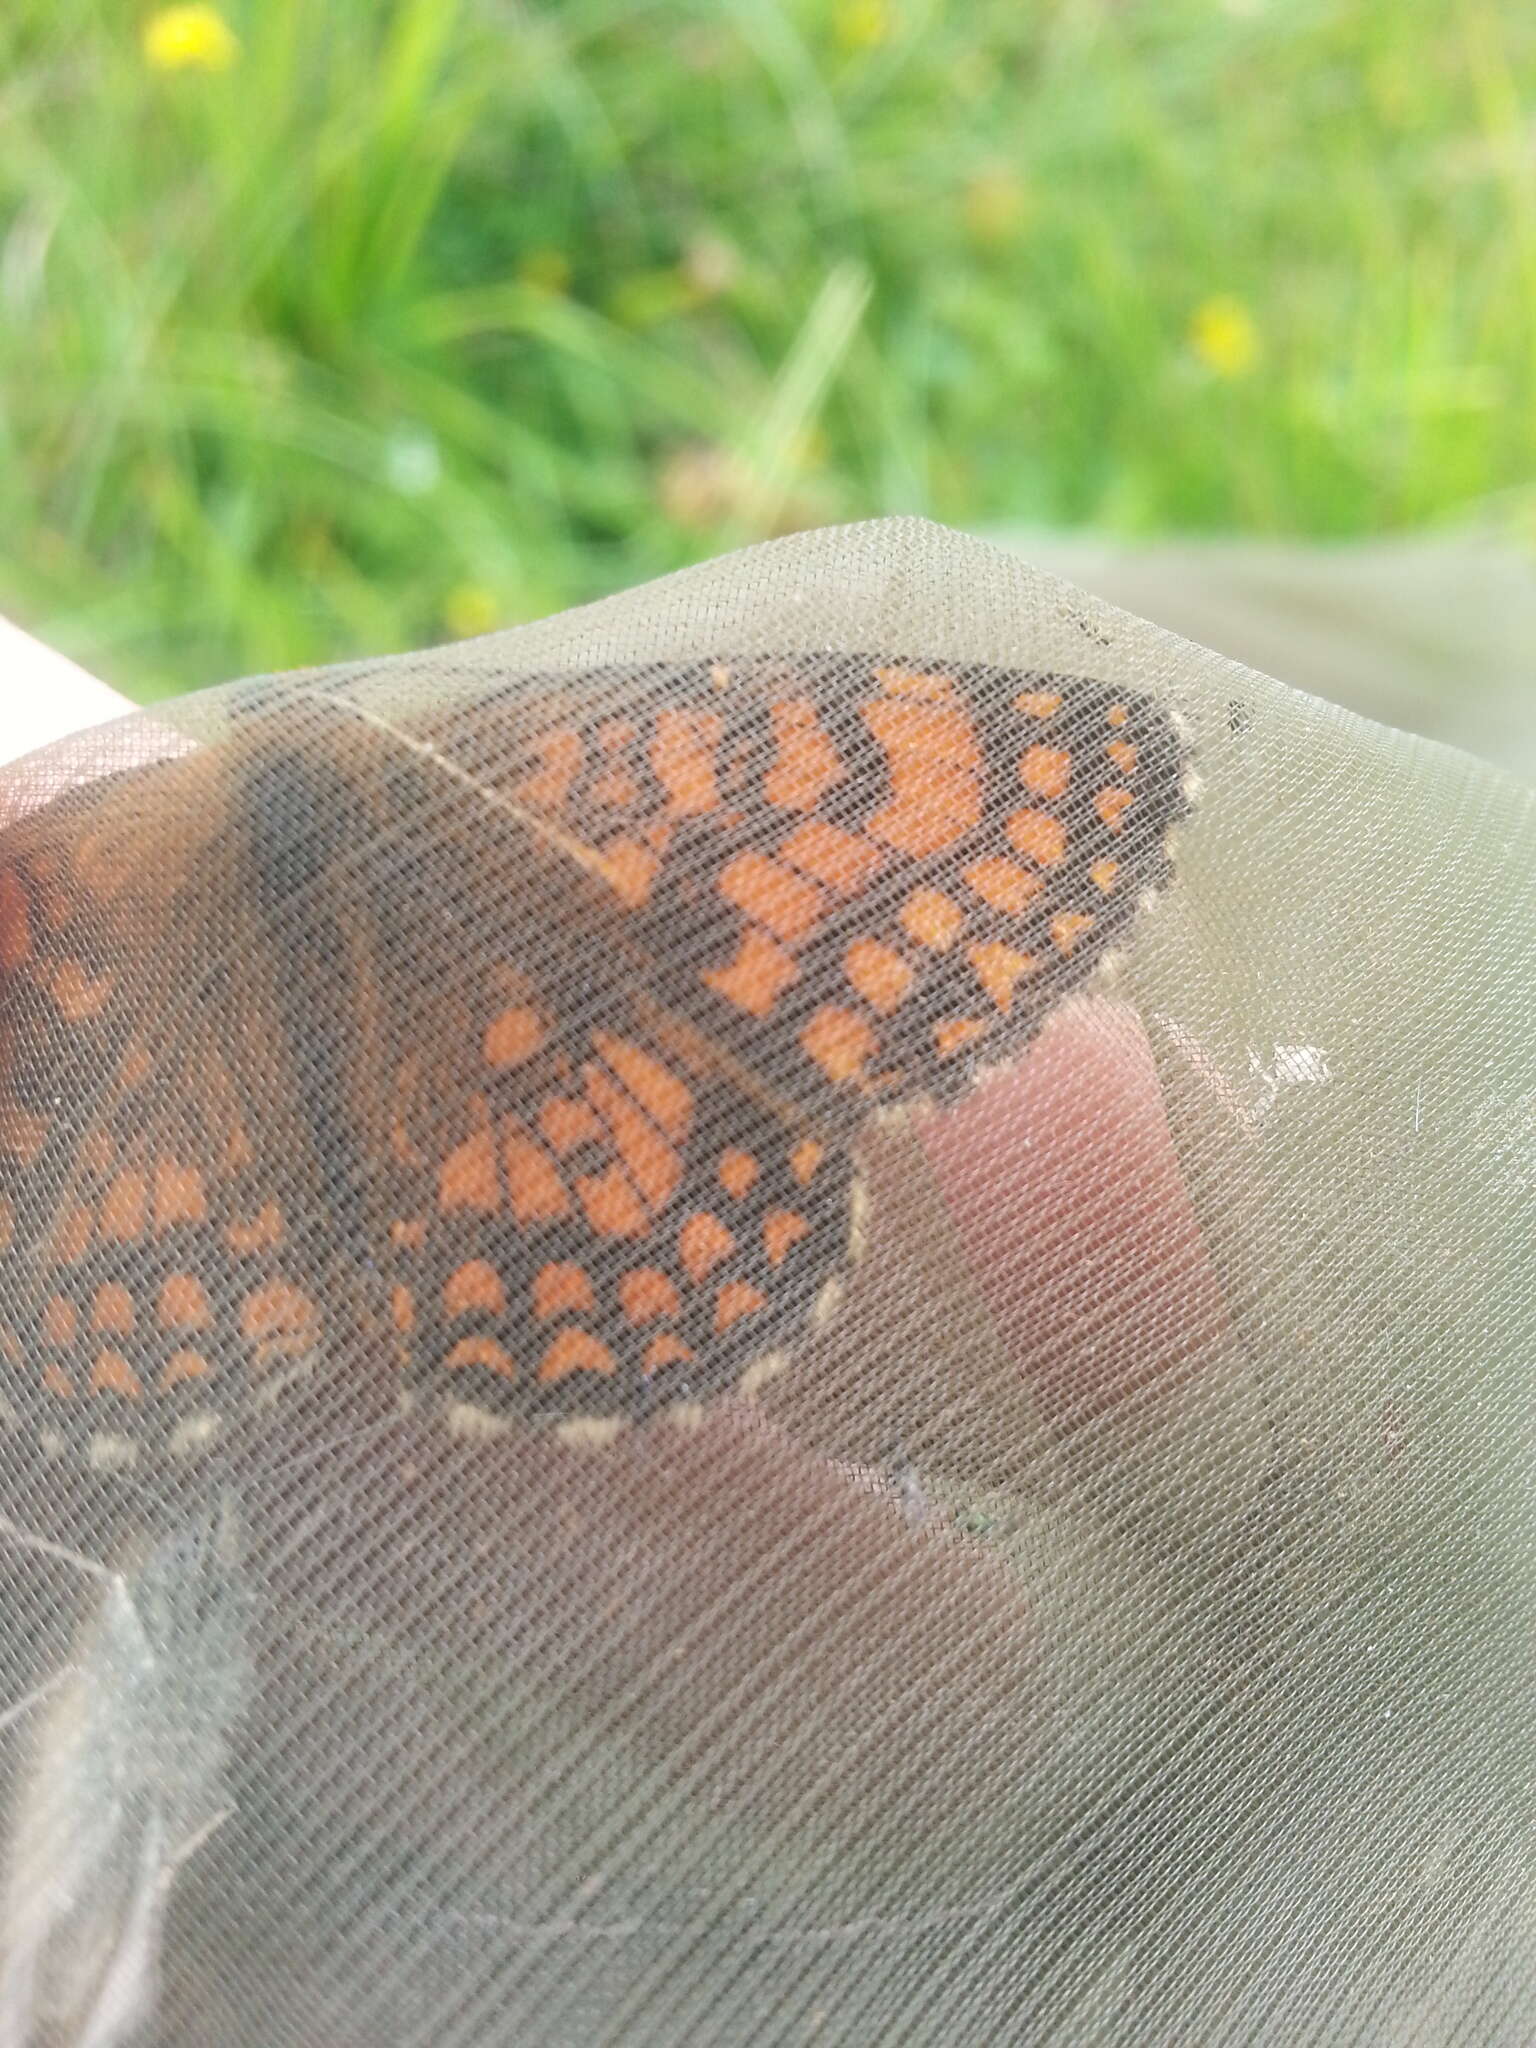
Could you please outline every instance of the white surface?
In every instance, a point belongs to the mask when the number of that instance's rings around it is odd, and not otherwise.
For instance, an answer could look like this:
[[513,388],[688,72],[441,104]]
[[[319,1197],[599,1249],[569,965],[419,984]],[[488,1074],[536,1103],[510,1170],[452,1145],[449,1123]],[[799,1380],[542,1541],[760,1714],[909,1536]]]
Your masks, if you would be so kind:
[[59,653],[42,645],[8,621],[0,618],[0,760],[13,759],[57,737],[119,715],[131,707],[112,690]]

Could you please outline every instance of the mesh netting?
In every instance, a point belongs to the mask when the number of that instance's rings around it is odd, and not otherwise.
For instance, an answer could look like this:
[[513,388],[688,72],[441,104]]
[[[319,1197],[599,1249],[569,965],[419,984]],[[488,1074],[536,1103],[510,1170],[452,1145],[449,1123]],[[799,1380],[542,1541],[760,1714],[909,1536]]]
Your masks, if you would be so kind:
[[1523,2042],[1534,2032],[1529,1865],[1530,1361],[1536,1350],[1536,822],[1531,795],[1467,760],[1347,717],[920,521],[889,521],[777,541],[559,619],[423,655],[231,686],[34,756],[9,773],[0,841],[0,1669],[7,1832],[0,1914],[0,2042],[333,2048],[520,2043]]

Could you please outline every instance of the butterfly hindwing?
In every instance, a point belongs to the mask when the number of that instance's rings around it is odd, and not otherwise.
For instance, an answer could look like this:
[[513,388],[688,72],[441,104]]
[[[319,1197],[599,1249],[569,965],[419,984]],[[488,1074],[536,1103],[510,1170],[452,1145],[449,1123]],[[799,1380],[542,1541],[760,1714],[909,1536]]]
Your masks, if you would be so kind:
[[243,839],[216,756],[207,754],[133,769],[67,795],[8,830],[0,854],[0,1297],[0,1400],[45,1450],[111,1465],[200,1450],[227,1421],[313,1361],[321,1322],[296,1162],[305,1154],[268,996],[271,962],[245,864]]
[[[548,847],[520,810],[454,795],[451,824],[443,816],[441,771],[431,757],[398,758],[374,729],[338,724],[332,737],[349,754],[355,809],[344,839],[368,854],[339,862],[324,886],[340,894],[328,922],[366,927],[371,939],[353,1000],[358,1060],[350,1114],[372,1132],[374,1259],[387,1288],[392,1347],[411,1395],[488,1424],[512,1419],[599,1426],[698,1401],[774,1365],[833,1293],[853,1235],[853,1173],[847,1150],[656,998],[657,966],[615,927],[615,907],[581,867]],[[401,917],[407,902],[430,903],[431,917]]]

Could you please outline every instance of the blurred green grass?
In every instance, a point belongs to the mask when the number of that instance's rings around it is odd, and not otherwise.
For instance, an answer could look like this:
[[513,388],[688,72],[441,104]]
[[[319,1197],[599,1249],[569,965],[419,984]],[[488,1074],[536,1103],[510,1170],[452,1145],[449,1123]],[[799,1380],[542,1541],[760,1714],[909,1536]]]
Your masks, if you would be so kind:
[[1337,536],[1412,527],[1530,484],[1536,459],[1536,12],[1520,0],[1161,0],[830,0],[389,0],[252,0],[220,10],[238,43],[175,69],[142,39],[151,15],[105,0],[8,0],[0,44],[0,608],[141,697],[236,673],[406,646],[533,616],[775,530],[913,509],[960,525],[1089,525],[1119,533],[1222,530]]

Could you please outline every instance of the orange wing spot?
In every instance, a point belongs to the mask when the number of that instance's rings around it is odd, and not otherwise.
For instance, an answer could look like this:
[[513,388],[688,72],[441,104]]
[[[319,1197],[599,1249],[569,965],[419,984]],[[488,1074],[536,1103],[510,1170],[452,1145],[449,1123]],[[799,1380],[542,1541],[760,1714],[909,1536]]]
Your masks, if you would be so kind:
[[582,1268],[571,1262],[550,1262],[538,1270],[532,1284],[534,1314],[542,1320],[564,1311],[578,1312],[595,1310],[597,1303],[590,1279]]
[[667,794],[669,812],[675,816],[707,813],[719,803],[713,758],[723,730],[723,720],[716,714],[663,710],[658,713],[649,752],[650,766]]
[[1112,859],[1104,858],[1093,864],[1089,872],[1092,880],[1102,893],[1108,894],[1114,889],[1119,870],[1119,863]]
[[98,1287],[93,1298],[91,1320],[92,1329],[103,1334],[131,1335],[135,1326],[135,1313],[132,1297],[120,1283],[108,1282]]
[[1049,866],[1059,862],[1066,850],[1067,834],[1061,820],[1048,813],[1034,810],[1022,810],[1009,816],[1005,828],[1011,843],[1018,852],[1038,865]]
[[488,1065],[498,1068],[510,1067],[521,1063],[535,1055],[545,1041],[545,1028],[537,1012],[529,1006],[519,1005],[504,1010],[486,1026],[483,1038],[483,1056]]
[[268,1200],[250,1222],[232,1221],[226,1228],[225,1237],[230,1249],[238,1256],[248,1256],[260,1250],[276,1246],[284,1240],[285,1228],[282,1212],[276,1201]]
[[105,1348],[95,1359],[90,1376],[91,1390],[96,1393],[108,1393],[135,1400],[142,1398],[143,1386],[126,1358],[121,1352]]
[[128,882],[128,867],[122,856],[122,849],[104,832],[89,834],[77,842],[71,854],[71,866],[76,878],[91,896],[104,903],[113,900]]
[[23,884],[13,868],[0,869],[0,972],[12,973],[31,957],[33,949],[29,904]]
[[969,949],[969,958],[982,987],[998,1009],[1006,1015],[1011,1011],[1014,989],[1020,978],[1038,969],[1040,963],[1033,956],[998,942],[974,943]]
[[1020,915],[1043,890],[1044,884],[1040,876],[1030,872],[1003,856],[993,856],[978,861],[965,871],[964,880],[973,891],[993,908],[1010,915]]
[[136,1037],[129,1044],[121,1059],[118,1070],[118,1078],[122,1087],[127,1090],[137,1089],[152,1073],[152,1062],[149,1050],[142,1039]]
[[439,1171],[438,1196],[440,1206],[446,1213],[467,1210],[488,1214],[497,1213],[501,1207],[502,1193],[493,1135],[489,1128],[483,1128],[454,1148],[444,1160]]
[[541,1135],[558,1156],[563,1158],[583,1143],[600,1140],[603,1136],[602,1123],[588,1104],[562,1097],[553,1097],[541,1107],[538,1120]]
[[615,763],[598,775],[590,785],[589,794],[591,802],[598,807],[614,809],[627,807],[635,803],[639,794],[638,784],[631,770],[623,763]]
[[204,1287],[196,1277],[185,1273],[173,1273],[166,1278],[160,1289],[157,1305],[157,1315],[162,1326],[168,1329],[204,1329],[210,1326],[212,1318],[209,1300]]
[[910,670],[893,664],[875,665],[873,674],[890,697],[905,697],[932,702],[954,702],[956,697],[955,679],[946,672]]
[[643,1359],[643,1368],[648,1376],[671,1364],[691,1363],[696,1354],[672,1332],[661,1332],[652,1338],[646,1346]]
[[597,1030],[593,1034],[593,1048],[667,1137],[680,1143],[689,1132],[695,1100],[689,1085],[670,1069],[633,1042]]
[[1063,956],[1071,956],[1079,937],[1093,926],[1095,919],[1092,914],[1073,912],[1060,912],[1052,919],[1050,928],[1052,940]]
[[811,934],[827,907],[826,896],[816,884],[760,852],[748,850],[737,855],[721,872],[716,885],[721,896],[783,941],[794,944]]
[[413,1251],[421,1249],[425,1244],[427,1236],[426,1218],[416,1217],[408,1219],[394,1219],[389,1226],[389,1240],[397,1249]]
[[644,1238],[650,1231],[650,1214],[621,1167],[614,1163],[600,1175],[577,1178],[576,1190],[591,1226],[599,1235]]
[[502,1150],[512,1212],[518,1222],[524,1224],[562,1219],[572,1213],[571,1195],[552,1158],[515,1120],[508,1119],[503,1130]]
[[964,928],[965,912],[950,897],[935,889],[921,888],[906,899],[899,912],[899,920],[909,936],[932,951],[946,952]]
[[897,1009],[907,994],[915,977],[915,971],[896,949],[880,941],[865,938],[852,941],[844,954],[844,974],[853,989],[881,1015],[889,1015]]
[[533,746],[540,765],[516,788],[518,797],[532,807],[548,811],[559,811],[565,808],[574,782],[583,765],[583,747],[579,733],[568,729],[555,729],[540,736]]
[[0,1197],[0,1252],[9,1249],[14,1240],[16,1219],[14,1206],[8,1197]]
[[475,1313],[502,1315],[508,1306],[504,1283],[494,1267],[481,1258],[465,1262],[449,1275],[443,1286],[442,1295],[444,1315],[450,1318]]
[[686,1271],[695,1282],[702,1282],[713,1268],[734,1251],[736,1241],[729,1229],[710,1212],[699,1212],[688,1218],[681,1227],[678,1239],[679,1255]]
[[886,756],[892,798],[866,822],[866,833],[912,858],[926,858],[949,847],[979,823],[982,814],[981,755],[971,718],[956,706],[880,700],[862,707],[862,716]]
[[658,1268],[646,1267],[629,1271],[619,1281],[618,1292],[623,1313],[631,1323],[639,1325],[664,1317],[674,1317],[681,1311],[681,1298],[673,1281]]
[[158,1378],[157,1391],[167,1392],[179,1383],[208,1377],[210,1370],[209,1362],[202,1353],[183,1348],[176,1351],[167,1361]]
[[1123,704],[1116,704],[1106,714],[1106,722],[1113,727],[1122,727],[1129,721],[1129,708]]
[[417,1318],[415,1297],[411,1288],[397,1283],[390,1291],[390,1315],[395,1328],[402,1333],[408,1333],[415,1328]]
[[682,1159],[630,1096],[602,1067],[590,1062],[582,1070],[588,1098],[609,1129],[615,1150],[643,1199],[653,1211],[662,1207],[682,1179]]
[[135,1169],[124,1169],[111,1183],[103,1200],[97,1226],[99,1238],[109,1242],[129,1242],[141,1236],[145,1228],[149,1191],[148,1176]]
[[596,737],[600,750],[609,755],[621,752],[638,738],[638,729],[632,721],[620,717],[604,721],[596,730]]
[[64,1212],[56,1227],[51,1240],[50,1249],[54,1261],[61,1265],[75,1264],[85,1255],[92,1237],[93,1221],[90,1211],[81,1205]]
[[809,1186],[826,1155],[826,1148],[817,1140],[806,1138],[797,1143],[790,1156],[790,1167],[792,1175],[800,1186]]
[[1104,824],[1117,833],[1123,829],[1123,814],[1134,801],[1133,793],[1128,789],[1107,787],[1096,793],[1095,808]]
[[815,708],[808,700],[800,699],[771,704],[770,715],[777,747],[777,758],[764,777],[763,790],[768,802],[777,807],[812,812],[825,792],[846,778],[847,771],[831,740],[822,727]]
[[601,874],[626,909],[639,909],[649,901],[661,865],[659,851],[631,837],[623,836],[609,842],[601,851]]
[[208,1206],[203,1176],[197,1168],[183,1165],[173,1160],[161,1159],[155,1164],[153,1197],[153,1227],[157,1235],[181,1224],[200,1224],[208,1220]]
[[984,1033],[987,1027],[984,1022],[974,1019],[952,1019],[937,1023],[933,1030],[934,1044],[939,1057],[948,1058]]
[[1042,720],[1052,716],[1060,707],[1063,701],[1061,694],[1049,692],[1025,692],[1014,698],[1014,706],[1023,715]]
[[780,1266],[794,1245],[810,1234],[811,1226],[808,1219],[799,1212],[780,1209],[771,1212],[764,1218],[763,1227],[764,1248],[771,1264],[776,1268]]
[[773,938],[755,927],[747,926],[741,934],[735,957],[725,968],[705,971],[699,976],[704,985],[749,1016],[768,1017],[783,990],[799,978],[800,968],[790,953]]
[[226,1174],[233,1175],[242,1171],[254,1162],[254,1150],[249,1135],[243,1124],[236,1120],[227,1131],[221,1157],[221,1165]]
[[1133,774],[1138,764],[1138,749],[1134,743],[1117,739],[1106,743],[1105,752],[1112,763],[1126,775]]
[[760,1289],[746,1280],[738,1279],[726,1283],[717,1293],[714,1321],[714,1329],[717,1335],[724,1332],[745,1316],[757,1312],[766,1306],[767,1298]]
[[779,847],[779,857],[845,899],[862,892],[884,864],[884,853],[861,835],[849,832],[822,819],[811,818],[798,825]]
[[45,1341],[62,1349],[72,1344],[77,1333],[78,1317],[74,1302],[61,1295],[55,1295],[47,1302],[42,1315],[42,1329]]
[[501,1345],[482,1335],[461,1337],[443,1358],[443,1366],[450,1370],[481,1366],[510,1380],[517,1378],[517,1367],[511,1356]]
[[760,1171],[759,1163],[753,1155],[741,1149],[731,1148],[722,1155],[717,1168],[717,1175],[726,1192],[736,1199],[742,1199],[757,1181]]
[[1033,793],[1046,799],[1057,799],[1064,795],[1069,787],[1072,759],[1070,749],[1049,747],[1037,744],[1028,748],[1020,759],[1018,773],[1020,782]]
[[866,1020],[851,1011],[834,1006],[823,1006],[811,1018],[800,1033],[799,1041],[805,1054],[818,1065],[831,1081],[838,1083],[858,1078],[867,1062],[878,1050],[878,1038]]
[[319,1316],[313,1300],[285,1280],[275,1279],[250,1292],[242,1306],[240,1324],[242,1335],[261,1342],[263,1351],[296,1352],[313,1341],[319,1326]]
[[14,1101],[0,1100],[0,1151],[9,1155],[28,1167],[36,1163],[46,1144],[50,1126],[48,1119],[40,1114],[29,1111]]
[[76,959],[66,959],[57,962],[50,971],[49,984],[54,1003],[63,1018],[70,1023],[81,1023],[101,1013],[110,1000],[115,978],[110,972],[94,978],[89,976],[82,962]]
[[555,1382],[573,1372],[587,1371],[610,1375],[618,1370],[618,1359],[609,1347],[587,1332],[569,1328],[559,1332],[547,1348],[538,1368],[537,1377],[543,1383]]
[[68,1375],[56,1364],[50,1361],[43,1367],[42,1382],[46,1391],[60,1399],[69,1400],[74,1398],[74,1386]]

